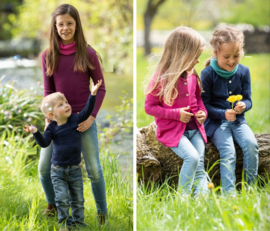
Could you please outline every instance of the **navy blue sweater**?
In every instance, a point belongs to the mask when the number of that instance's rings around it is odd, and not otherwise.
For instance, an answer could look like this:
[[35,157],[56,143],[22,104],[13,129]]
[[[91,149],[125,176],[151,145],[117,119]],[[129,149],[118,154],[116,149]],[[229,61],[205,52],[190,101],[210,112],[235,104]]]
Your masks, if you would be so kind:
[[53,139],[53,151],[52,156],[51,163],[56,165],[65,166],[78,165],[81,161],[81,133],[77,130],[78,124],[86,120],[91,114],[95,106],[96,96],[92,96],[90,95],[88,99],[87,103],[84,109],[78,114],[72,114],[68,119],[66,123],[58,126],[56,122],[54,121],[49,124],[46,130],[43,135],[38,131],[33,134],[36,141],[41,147],[48,147]]
[[[244,116],[246,111],[250,110],[252,106],[251,95],[251,87],[250,74],[249,69],[245,66],[239,64],[237,72],[228,80],[219,76],[214,70],[211,66],[206,67],[201,73],[201,77],[203,89],[203,92],[201,96],[208,112],[208,116],[204,124],[207,136],[209,137],[213,137],[215,131],[221,124],[221,120],[226,120],[225,115],[225,111],[232,108],[231,103],[227,101],[227,98],[232,95],[242,95],[243,97],[242,101],[246,104],[246,108],[244,112],[240,115],[236,114],[236,124],[247,123]],[[235,108],[235,106],[236,102],[233,104]]]

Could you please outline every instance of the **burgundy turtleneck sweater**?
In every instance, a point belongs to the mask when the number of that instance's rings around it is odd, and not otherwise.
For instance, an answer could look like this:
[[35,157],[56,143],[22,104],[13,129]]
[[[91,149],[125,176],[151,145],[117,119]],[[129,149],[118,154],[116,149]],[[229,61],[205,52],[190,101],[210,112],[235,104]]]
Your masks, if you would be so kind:
[[104,79],[98,58],[94,49],[87,47],[89,57],[91,64],[96,68],[83,73],[79,72],[74,72],[74,65],[75,53],[68,55],[59,54],[59,61],[57,69],[51,77],[46,76],[46,63],[45,50],[42,54],[42,65],[44,85],[44,96],[48,95],[55,92],[60,92],[64,94],[72,108],[72,112],[73,114],[81,111],[85,106],[88,98],[91,92],[89,87],[90,83],[90,77],[96,85],[98,80],[102,80],[102,84],[99,89],[96,95],[96,103],[93,112],[90,114],[95,118],[102,104],[106,92]]

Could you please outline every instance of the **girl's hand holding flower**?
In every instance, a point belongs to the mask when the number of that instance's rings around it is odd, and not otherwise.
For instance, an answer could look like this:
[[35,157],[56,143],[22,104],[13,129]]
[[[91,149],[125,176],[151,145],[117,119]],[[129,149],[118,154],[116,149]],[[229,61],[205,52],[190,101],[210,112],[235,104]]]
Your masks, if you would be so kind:
[[184,108],[180,108],[180,116],[179,120],[184,123],[188,123],[191,117],[192,115],[193,117],[193,114],[185,111],[190,109],[186,107]]
[[246,106],[244,102],[241,101],[237,103],[234,109],[236,112],[236,114],[240,114],[243,113],[246,108]]
[[236,112],[234,110],[230,109],[225,112],[225,116],[226,120],[231,121],[235,121],[236,119]]
[[200,110],[195,114],[195,116],[197,120],[200,125],[203,124],[206,119],[206,115],[204,111]]

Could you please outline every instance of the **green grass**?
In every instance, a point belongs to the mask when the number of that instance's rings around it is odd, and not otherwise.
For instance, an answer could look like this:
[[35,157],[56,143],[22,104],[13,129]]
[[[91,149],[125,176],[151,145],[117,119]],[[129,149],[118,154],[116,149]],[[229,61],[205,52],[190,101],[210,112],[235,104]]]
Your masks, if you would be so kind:
[[[247,112],[245,116],[248,123],[250,127],[254,133],[270,133],[270,108],[269,110],[270,103],[269,87],[270,81],[270,54],[253,54],[245,56],[241,61],[241,64],[245,65],[250,68],[251,78],[252,96],[253,106],[251,110]],[[137,51],[137,126],[138,128],[146,126],[150,123],[154,121],[154,117],[147,115],[144,110],[144,99],[145,99],[143,91],[144,87],[145,76],[149,73],[148,66],[153,66],[156,62],[151,62],[146,58],[144,57],[142,48],[138,48]],[[204,64],[208,57],[212,56],[209,51],[205,51],[200,58],[200,63],[196,65],[196,70],[200,73],[204,68]],[[160,49],[154,49],[154,52],[160,52]]]
[[[41,184],[38,178],[38,172],[37,170],[38,160],[30,157],[27,154],[34,141],[31,141],[30,137],[22,139],[11,134],[5,136],[5,132],[0,139],[0,160],[2,164],[0,171],[0,230],[12,231],[16,230],[23,231],[32,231],[58,230],[57,217],[53,218],[48,218],[42,215],[47,205]],[[117,157],[114,153],[110,153],[109,149],[101,147],[100,152],[100,157],[105,179],[108,208],[109,222],[100,228],[96,218],[96,208],[89,180],[88,178],[84,178],[85,220],[87,227],[83,230],[132,230],[133,224],[133,206],[132,183],[132,178],[129,170],[124,177],[117,162]]]
[[184,199],[166,183],[163,184],[163,185],[157,188],[153,187],[147,190],[143,187],[138,187],[137,192],[137,230],[212,230],[269,230],[270,204],[270,183],[261,189],[257,187],[252,188],[248,193],[245,189],[235,198],[233,198],[217,195],[213,190],[208,197],[203,197],[196,199],[192,198]]

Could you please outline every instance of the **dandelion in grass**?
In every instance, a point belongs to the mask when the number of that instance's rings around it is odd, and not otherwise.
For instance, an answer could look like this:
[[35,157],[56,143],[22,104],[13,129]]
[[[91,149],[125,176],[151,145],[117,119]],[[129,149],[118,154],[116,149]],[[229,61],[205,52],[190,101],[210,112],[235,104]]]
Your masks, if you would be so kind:
[[233,206],[233,208],[236,212],[238,209],[238,207],[237,206]]
[[213,189],[215,187],[213,183],[209,183],[208,185],[208,189]]

